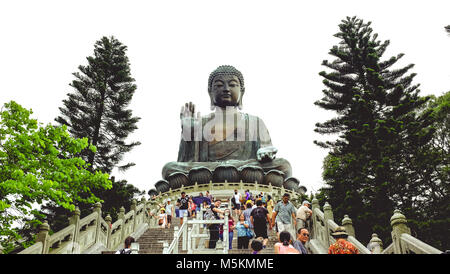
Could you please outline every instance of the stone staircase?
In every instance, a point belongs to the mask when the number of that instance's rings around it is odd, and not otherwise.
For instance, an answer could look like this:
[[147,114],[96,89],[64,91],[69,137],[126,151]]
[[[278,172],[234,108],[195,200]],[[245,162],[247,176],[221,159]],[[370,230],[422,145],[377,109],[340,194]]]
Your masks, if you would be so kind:
[[[166,241],[169,245],[173,241],[174,231],[175,226],[181,227],[179,218],[172,218],[172,223],[170,228],[150,228],[140,237],[136,240],[139,244],[139,254],[163,254],[163,242]],[[182,244],[180,240],[178,248],[180,254],[184,254],[187,252],[182,250]]]
[[[136,240],[139,244],[139,254],[162,254],[163,250],[163,242],[165,241],[170,244],[173,241],[174,229],[175,226],[181,227],[179,218],[172,218],[172,224],[170,229],[166,228],[150,228],[140,237]],[[260,251],[260,254],[274,254],[274,244],[278,241],[277,236],[275,230],[268,230],[269,241],[266,248]],[[252,250],[250,244],[252,240],[250,240],[249,249],[237,249],[237,235],[235,230],[235,232],[232,243],[232,248],[229,252],[229,254],[251,254]],[[185,254],[188,252],[182,250],[182,244],[180,239],[178,246],[178,250],[180,254]],[[219,240],[218,244],[220,245],[221,241]],[[208,233],[207,229],[204,233]],[[214,253],[211,249],[212,253]]]
[[[269,240],[267,244],[267,247],[259,252],[259,254],[274,254],[274,246],[278,241],[277,235],[275,231],[276,230],[269,230],[268,228],[268,234]],[[229,254],[250,254],[254,251],[251,248],[251,243],[254,238],[250,240],[249,245],[249,249],[237,249],[237,235],[236,231],[234,232],[236,233],[233,237],[232,248],[233,249],[229,250]]]

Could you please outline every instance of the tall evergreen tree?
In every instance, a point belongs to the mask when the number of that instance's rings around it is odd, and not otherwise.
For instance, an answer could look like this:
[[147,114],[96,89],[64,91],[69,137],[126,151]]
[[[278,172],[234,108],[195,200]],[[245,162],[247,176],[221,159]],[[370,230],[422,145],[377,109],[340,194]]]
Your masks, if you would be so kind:
[[389,220],[394,208],[409,209],[418,188],[418,181],[408,164],[408,160],[414,156],[414,149],[428,143],[433,133],[431,112],[424,112],[419,116],[414,110],[426,103],[428,99],[419,96],[419,85],[412,84],[415,73],[407,74],[414,65],[411,64],[399,69],[390,68],[404,55],[400,54],[385,60],[380,60],[390,42],[377,40],[378,35],[373,33],[370,22],[366,23],[355,17],[347,17],[339,26],[340,31],[334,36],[340,39],[339,45],[333,47],[328,53],[336,58],[331,62],[324,60],[322,64],[332,71],[318,73],[324,78],[323,83],[327,88],[323,91],[324,97],[314,103],[323,109],[336,111],[337,117],[322,123],[317,123],[315,131],[322,134],[340,134],[337,140],[324,142],[314,141],[318,145],[331,150],[325,162],[323,178],[327,184],[325,191],[339,218],[348,213],[353,218],[356,229],[360,233],[361,239],[370,239],[370,234],[376,232],[386,240],[390,239],[389,230]]
[[135,164],[130,162],[124,165],[118,165],[125,154],[141,143],[139,142],[126,143],[125,139],[137,128],[137,123],[140,118],[132,116],[132,111],[128,107],[136,89],[135,80],[131,77],[128,57],[125,54],[127,47],[114,38],[104,37],[95,43],[94,56],[87,57],[88,66],[79,66],[79,72],[73,73],[76,79],[70,84],[74,89],[73,93],[67,94],[69,99],[63,100],[64,107],[60,107],[61,115],[56,118],[57,122],[67,126],[71,134],[75,137],[88,137],[90,143],[98,148],[96,152],[85,150],[82,156],[94,169],[109,173],[117,166],[122,172]]
[[[103,37],[94,44],[94,55],[87,57],[88,64],[78,66],[79,72],[72,73],[75,77],[70,86],[74,88],[73,92],[67,94],[68,98],[63,101],[63,107],[59,107],[62,114],[55,119],[59,124],[66,125],[70,133],[75,137],[87,137],[90,144],[96,147],[96,151],[88,150],[83,150],[80,155],[90,166],[92,170],[99,170],[110,174],[115,167],[120,171],[124,171],[136,164],[131,163],[120,165],[124,155],[140,144],[140,142],[126,142],[127,136],[137,129],[137,122],[141,119],[132,115],[132,110],[128,108],[136,89],[135,80],[131,77],[129,60],[126,54],[127,47],[113,37]],[[116,181],[112,178],[112,189],[106,192],[101,189],[94,189],[93,192],[104,201],[102,209],[103,213],[116,216],[121,206],[129,205],[133,196],[141,193],[138,189],[126,183],[126,180]],[[58,216],[66,215],[50,204],[46,209],[54,216],[55,226],[62,226],[64,222],[58,222]],[[79,204],[82,215],[88,213],[89,205]]]

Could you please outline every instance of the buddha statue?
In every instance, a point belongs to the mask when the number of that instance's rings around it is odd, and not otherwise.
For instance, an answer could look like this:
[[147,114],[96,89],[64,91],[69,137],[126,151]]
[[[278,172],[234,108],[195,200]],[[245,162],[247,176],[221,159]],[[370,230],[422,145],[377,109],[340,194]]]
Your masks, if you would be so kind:
[[258,117],[241,112],[242,108],[242,99],[245,92],[244,79],[241,73],[232,66],[225,65],[219,67],[210,74],[208,84],[208,91],[210,98],[212,112],[208,115],[202,116],[196,112],[195,105],[190,102],[185,104],[181,109],[180,114],[182,133],[177,162],[170,162],[165,165],[162,171],[163,178],[167,180],[170,175],[179,172],[188,173],[192,168],[205,167],[212,171],[220,165],[231,165],[237,168],[251,166],[261,168],[265,172],[278,169],[285,179],[291,176],[291,166],[287,160],[275,157],[277,150],[272,144],[269,133],[263,121]]

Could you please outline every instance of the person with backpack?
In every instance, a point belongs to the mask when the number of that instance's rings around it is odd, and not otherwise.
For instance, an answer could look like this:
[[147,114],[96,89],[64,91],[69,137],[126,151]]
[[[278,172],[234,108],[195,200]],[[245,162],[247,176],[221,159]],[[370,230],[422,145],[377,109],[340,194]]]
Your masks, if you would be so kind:
[[188,213],[189,199],[190,198],[185,195],[185,191],[181,193],[181,197],[182,198],[178,199],[177,204],[179,206],[179,210],[180,226],[183,224],[184,215]]
[[[220,210],[220,207],[221,201],[217,199],[213,205],[212,203],[205,213],[205,219],[208,220],[220,220],[220,218],[219,214],[224,214],[224,211]],[[210,238],[208,246],[208,248],[212,249],[216,249],[216,244],[219,238],[219,232],[220,224],[210,224],[208,227],[210,234]]]
[[269,229],[272,229],[271,223],[268,210],[267,209],[263,207],[263,204],[261,200],[257,200],[256,203],[256,208],[251,211],[250,221],[254,229],[255,236],[256,238],[261,237],[263,238],[263,248],[266,248],[268,241],[267,225],[269,222]]
[[126,238],[124,242],[124,248],[117,251],[115,254],[131,254],[132,250],[131,249],[131,244],[135,242],[135,239],[132,237],[130,236]]

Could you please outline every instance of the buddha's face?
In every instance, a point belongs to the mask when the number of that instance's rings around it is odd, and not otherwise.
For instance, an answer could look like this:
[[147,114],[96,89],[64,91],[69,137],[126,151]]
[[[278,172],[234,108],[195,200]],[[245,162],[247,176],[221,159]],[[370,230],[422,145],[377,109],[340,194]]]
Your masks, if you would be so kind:
[[241,90],[240,83],[238,77],[231,75],[219,75],[213,78],[210,96],[214,105],[221,107],[232,106],[237,106],[240,100],[241,94]]

